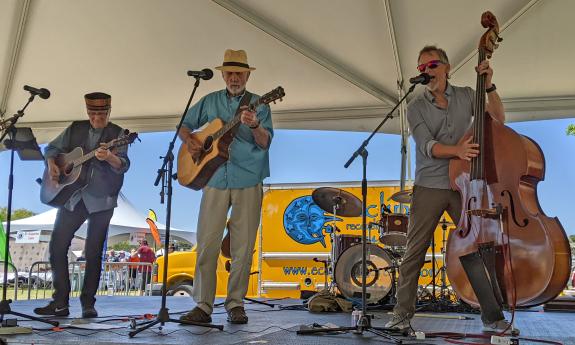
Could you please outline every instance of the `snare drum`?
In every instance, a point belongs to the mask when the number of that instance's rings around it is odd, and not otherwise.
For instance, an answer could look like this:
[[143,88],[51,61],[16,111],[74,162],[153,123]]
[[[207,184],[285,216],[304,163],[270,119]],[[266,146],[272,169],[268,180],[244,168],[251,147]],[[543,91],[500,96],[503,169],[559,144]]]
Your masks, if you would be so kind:
[[337,258],[339,258],[342,253],[352,246],[357,244],[361,244],[361,236],[359,235],[339,234],[341,235],[336,235],[337,251]]
[[391,246],[405,246],[407,242],[408,216],[404,214],[384,214],[379,222],[380,228],[380,235],[379,239],[381,243]]

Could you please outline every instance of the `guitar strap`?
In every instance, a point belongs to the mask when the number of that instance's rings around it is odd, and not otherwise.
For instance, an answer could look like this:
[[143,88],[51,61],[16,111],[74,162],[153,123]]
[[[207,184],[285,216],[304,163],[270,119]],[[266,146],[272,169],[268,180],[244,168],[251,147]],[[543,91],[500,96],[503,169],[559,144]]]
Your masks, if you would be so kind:
[[[246,90],[243,97],[242,98],[235,113],[234,118],[240,114],[242,110],[241,108],[244,106],[248,106],[251,100],[252,96],[252,94]],[[236,127],[229,131],[229,136],[230,140],[234,137],[237,131],[238,126],[236,126]]]
[[250,102],[252,97],[252,94],[246,90],[239,104],[237,109],[235,115],[238,115],[241,111],[241,107],[249,105]]

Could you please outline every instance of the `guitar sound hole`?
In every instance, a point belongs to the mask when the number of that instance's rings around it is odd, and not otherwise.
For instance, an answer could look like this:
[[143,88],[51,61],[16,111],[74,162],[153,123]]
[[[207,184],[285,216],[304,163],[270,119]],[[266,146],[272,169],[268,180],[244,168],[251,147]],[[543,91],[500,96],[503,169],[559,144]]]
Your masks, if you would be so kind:
[[212,136],[208,136],[204,142],[203,146],[203,150],[206,151],[206,152],[211,150],[213,142],[213,138]]
[[66,166],[64,170],[64,174],[66,175],[68,175],[72,172],[73,168],[73,164],[70,164],[66,165]]

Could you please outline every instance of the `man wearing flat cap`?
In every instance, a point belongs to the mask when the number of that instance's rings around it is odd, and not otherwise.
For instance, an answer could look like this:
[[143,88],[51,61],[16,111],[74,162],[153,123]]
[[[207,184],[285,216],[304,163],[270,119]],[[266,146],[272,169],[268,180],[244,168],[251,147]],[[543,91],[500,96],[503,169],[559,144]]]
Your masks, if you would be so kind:
[[[207,123],[219,118],[227,123],[235,116],[236,110],[241,109],[241,123],[230,146],[228,161],[218,168],[203,191],[197,228],[197,257],[194,280],[193,297],[197,306],[179,319],[186,321],[210,323],[216,288],[216,266],[226,222],[230,235],[231,263],[225,307],[228,314],[228,322],[242,324],[248,321],[243,305],[243,300],[247,292],[254,246],[259,225],[262,199],[262,182],[269,174],[269,158],[268,151],[273,135],[271,112],[268,105],[260,106],[254,113],[239,104],[254,103],[260,97],[246,91],[246,84],[254,68],[248,64],[246,51],[225,50],[223,65],[215,68],[221,71],[226,85],[225,89],[208,94],[196,103],[187,113],[179,134],[180,138],[185,142],[192,156],[197,156],[203,148],[193,132]],[[226,218],[231,207],[231,213],[228,223]]]
[[69,198],[60,203],[49,246],[50,260],[54,290],[53,299],[48,305],[34,310],[37,315],[69,316],[69,300],[70,286],[68,266],[68,251],[75,233],[86,220],[88,220],[87,236],[85,246],[86,269],[80,298],[83,318],[97,317],[95,306],[95,296],[100,280],[102,252],[110,221],[117,203],[117,198],[123,183],[124,174],[130,166],[126,145],[112,150],[106,149],[102,144],[117,138],[123,134],[122,128],[110,122],[111,96],[100,92],[85,94],[85,101],[89,120],[75,121],[48,145],[45,150],[46,163],[51,179],[58,181],[61,172],[55,162],[55,157],[61,153],[67,153],[80,146],[85,153],[95,150],[95,158],[84,164],[80,187],[73,192]]

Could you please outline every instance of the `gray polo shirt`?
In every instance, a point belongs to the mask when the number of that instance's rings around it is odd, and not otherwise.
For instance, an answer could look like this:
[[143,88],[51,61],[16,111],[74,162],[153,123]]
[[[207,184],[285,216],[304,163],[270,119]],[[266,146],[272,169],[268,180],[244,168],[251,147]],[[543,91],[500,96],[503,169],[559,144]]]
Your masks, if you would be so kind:
[[431,188],[450,189],[449,172],[449,159],[436,158],[432,156],[431,149],[436,142],[447,145],[455,145],[470,127],[472,123],[475,93],[471,87],[458,87],[448,84],[445,93],[448,103],[448,109],[442,109],[436,106],[434,97],[427,89],[408,103],[407,110],[407,118],[412,135],[416,144],[416,162],[415,185]]

